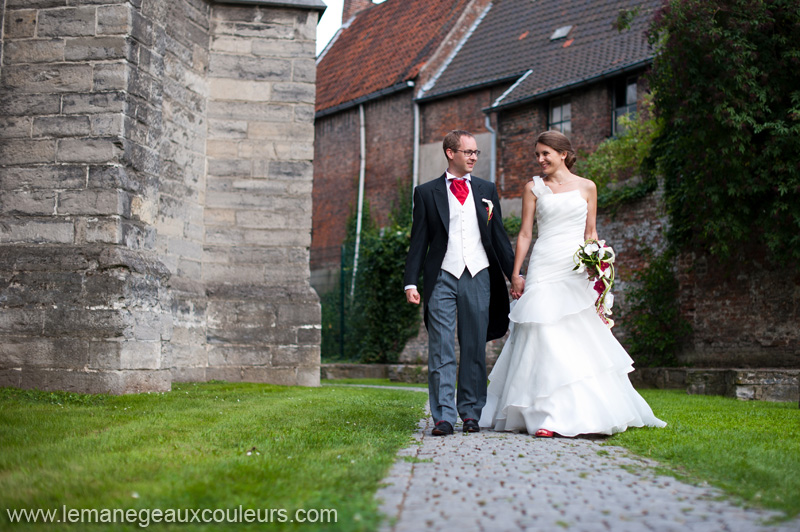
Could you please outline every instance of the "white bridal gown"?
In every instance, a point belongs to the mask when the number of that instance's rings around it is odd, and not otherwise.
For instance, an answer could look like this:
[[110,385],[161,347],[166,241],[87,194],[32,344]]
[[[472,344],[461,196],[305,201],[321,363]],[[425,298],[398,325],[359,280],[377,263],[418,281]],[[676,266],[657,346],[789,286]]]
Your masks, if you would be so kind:
[[662,427],[667,424],[655,417],[650,407],[631,385],[627,374],[633,370],[633,361],[597,314],[594,305],[597,295],[586,274],[574,271],[573,255],[583,242],[588,206],[578,190],[556,194],[536,175],[533,191],[537,198],[536,217],[538,225],[538,238],[533,248],[523,295],[512,306],[510,314],[510,335],[489,377],[488,397],[479,424],[500,431],[525,431],[531,434],[542,428],[570,437],[582,434],[611,434],[644,425]]

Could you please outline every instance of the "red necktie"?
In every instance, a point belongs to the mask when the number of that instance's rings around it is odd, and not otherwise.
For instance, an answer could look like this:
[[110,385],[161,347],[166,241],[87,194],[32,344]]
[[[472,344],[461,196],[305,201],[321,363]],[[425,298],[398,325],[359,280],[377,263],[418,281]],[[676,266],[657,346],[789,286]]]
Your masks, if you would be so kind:
[[463,205],[469,195],[469,191],[466,183],[466,179],[453,179],[451,182],[450,189],[454,195],[459,201]]

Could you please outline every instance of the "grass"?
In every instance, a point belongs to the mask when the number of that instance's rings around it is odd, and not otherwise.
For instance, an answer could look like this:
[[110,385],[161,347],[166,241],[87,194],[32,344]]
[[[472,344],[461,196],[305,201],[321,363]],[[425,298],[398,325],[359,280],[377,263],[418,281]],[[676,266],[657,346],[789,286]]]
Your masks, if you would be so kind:
[[684,391],[640,390],[642,395],[652,407],[657,416],[669,424],[663,429],[648,428],[631,430],[614,436],[608,440],[608,444],[623,446],[639,455],[657,460],[668,467],[666,471],[683,480],[708,482],[745,501],[785,512],[787,519],[800,515],[800,411],[797,404],[739,400],[714,396],[687,395]]
[[423,388],[427,390],[427,383],[416,383],[394,382],[388,379],[370,378],[352,378],[348,379],[322,379],[322,385],[340,385],[344,384],[351,385],[355,384],[360,385],[380,386],[391,387],[406,387]]
[[[0,529],[27,530],[78,530],[80,525],[9,524],[6,508],[43,508],[203,509],[232,508],[286,510],[291,518],[296,509],[336,509],[337,523],[274,523],[190,525],[190,530],[376,530],[380,520],[373,496],[400,448],[407,445],[422,413],[427,394],[399,390],[340,386],[302,388],[252,384],[206,383],[174,385],[172,393],[116,396],[42,392],[0,388]],[[745,402],[719,397],[686,395],[683,391],[641,390],[643,396],[668,426],[663,429],[634,429],[608,439],[609,444],[622,446],[665,465],[666,471],[686,481],[706,481],[748,502],[783,511],[790,518],[800,514],[800,411],[794,403]],[[396,386],[385,379],[360,379],[334,383]],[[92,525],[91,530],[140,530],[137,525]],[[187,524],[150,524],[153,530],[187,530]]]
[[[189,525],[191,530],[374,530],[380,520],[373,496],[400,448],[407,445],[423,411],[426,395],[399,390],[345,387],[301,388],[254,384],[205,383],[175,385],[170,393],[117,396],[38,392],[5,388],[0,390],[0,529],[27,530],[78,530],[82,525],[9,524],[6,509],[62,508],[185,509],[284,509],[292,518],[296,509],[336,509],[336,524],[273,523]],[[138,525],[91,525],[92,530],[138,530]],[[187,524],[159,524],[148,527],[155,530],[187,530]]]

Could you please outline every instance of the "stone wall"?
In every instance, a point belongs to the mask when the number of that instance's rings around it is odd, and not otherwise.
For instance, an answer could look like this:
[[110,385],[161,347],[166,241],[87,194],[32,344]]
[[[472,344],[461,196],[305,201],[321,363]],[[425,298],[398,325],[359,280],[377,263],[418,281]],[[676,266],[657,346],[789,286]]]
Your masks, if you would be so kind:
[[2,10],[3,29],[0,85],[0,385],[115,393],[169,389],[172,380],[231,379],[314,385],[319,383],[319,304],[309,284],[308,252],[311,217],[315,28],[323,3],[255,0],[236,6],[203,0],[5,0]]

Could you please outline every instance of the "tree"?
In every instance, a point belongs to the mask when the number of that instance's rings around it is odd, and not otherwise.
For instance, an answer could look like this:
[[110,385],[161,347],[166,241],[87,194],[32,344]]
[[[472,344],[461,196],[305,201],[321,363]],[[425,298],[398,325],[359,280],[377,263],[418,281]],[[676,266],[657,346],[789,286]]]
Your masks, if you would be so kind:
[[665,123],[650,152],[665,176],[665,198],[670,221],[670,241],[684,248],[705,249],[720,257],[737,258],[741,249],[766,248],[773,259],[800,264],[800,76],[800,11],[796,0],[666,0],[654,18],[649,40],[657,48],[650,81],[654,94],[656,111]]

